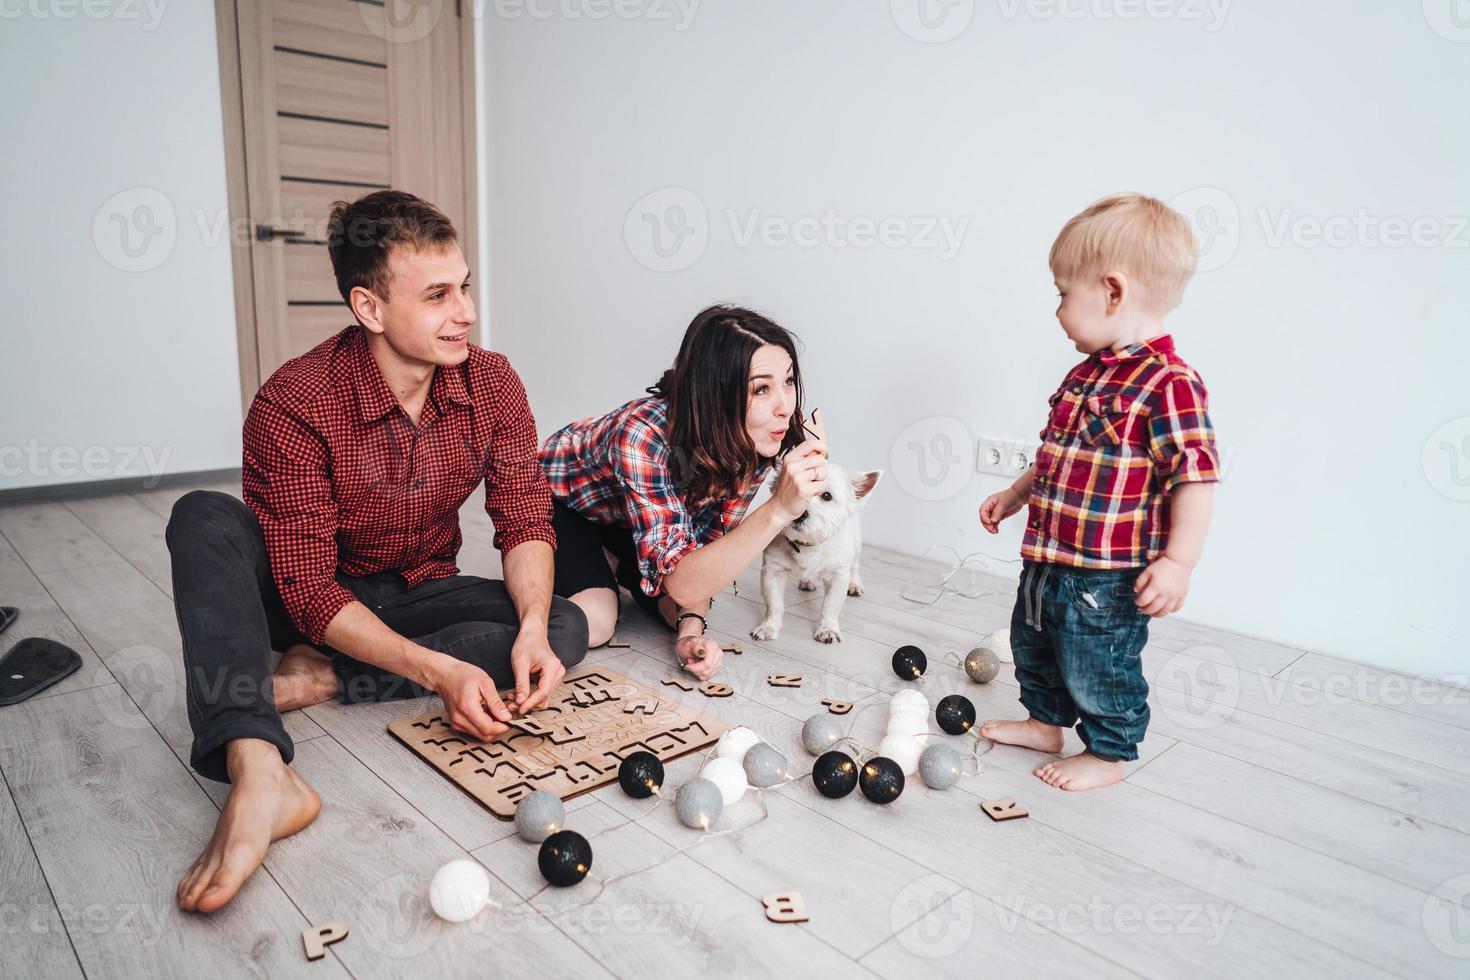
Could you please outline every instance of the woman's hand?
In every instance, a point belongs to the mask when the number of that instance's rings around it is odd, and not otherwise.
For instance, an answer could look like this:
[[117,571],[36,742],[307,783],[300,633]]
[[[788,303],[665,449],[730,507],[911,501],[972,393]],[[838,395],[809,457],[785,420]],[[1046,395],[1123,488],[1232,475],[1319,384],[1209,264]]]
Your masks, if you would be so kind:
[[789,452],[782,461],[779,476],[770,500],[785,523],[789,523],[807,511],[809,501],[824,490],[827,476],[827,448],[825,443],[816,439],[808,439]]
[[717,672],[721,664],[724,652],[721,646],[717,641],[704,637],[690,634],[677,638],[675,652],[683,668],[701,681],[707,680]]

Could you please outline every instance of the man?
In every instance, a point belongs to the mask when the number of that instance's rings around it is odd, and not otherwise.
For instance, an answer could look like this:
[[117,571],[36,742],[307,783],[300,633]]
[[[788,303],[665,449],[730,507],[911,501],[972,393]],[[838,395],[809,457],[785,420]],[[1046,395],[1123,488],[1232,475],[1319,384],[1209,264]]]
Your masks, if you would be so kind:
[[[210,913],[226,904],[261,863],[270,843],[306,827],[320,810],[320,799],[289,766],[294,750],[278,713],[338,697],[345,703],[440,694],[454,728],[488,739],[507,731],[511,717],[544,707],[566,670],[586,655],[587,623],[580,609],[553,595],[551,496],[538,462],[535,424],[520,380],[505,358],[468,343],[476,318],[467,269],[452,223],[433,206],[405,192],[380,191],[334,209],[329,224],[329,249],[337,283],[358,322],[280,369],[258,391],[243,427],[243,503],[226,494],[195,491],[177,501],[167,531],[186,673],[195,770],[233,785],[212,839],[177,888],[180,907]],[[482,479],[505,582],[460,575],[454,563],[461,541],[457,510]],[[271,649],[288,651],[272,673]],[[496,688],[514,689],[503,702]]]

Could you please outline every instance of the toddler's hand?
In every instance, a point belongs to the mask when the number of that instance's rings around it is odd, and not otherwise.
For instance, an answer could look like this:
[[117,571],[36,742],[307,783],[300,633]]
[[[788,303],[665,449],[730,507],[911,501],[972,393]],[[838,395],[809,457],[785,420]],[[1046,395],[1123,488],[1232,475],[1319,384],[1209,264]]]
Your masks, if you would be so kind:
[[1021,509],[1023,502],[1013,488],[1008,488],[988,497],[981,506],[978,516],[982,525],[990,534],[997,534],[999,524],[1005,519],[1015,514]]
[[1136,581],[1135,590],[1138,594],[1136,604],[1143,613],[1153,617],[1163,617],[1178,611],[1182,606],[1188,591],[1191,572],[1189,567],[1166,556],[1161,556],[1148,566]]

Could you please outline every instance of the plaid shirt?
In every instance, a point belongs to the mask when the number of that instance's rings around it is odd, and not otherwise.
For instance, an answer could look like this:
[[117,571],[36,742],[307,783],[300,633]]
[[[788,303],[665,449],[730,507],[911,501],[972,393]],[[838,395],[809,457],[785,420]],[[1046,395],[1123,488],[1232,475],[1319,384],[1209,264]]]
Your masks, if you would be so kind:
[[644,593],[658,596],[664,579],[683,557],[737,525],[768,474],[769,466],[762,466],[742,496],[726,499],[708,499],[690,504],[678,489],[670,469],[670,452],[667,442],[667,401],[659,397],[645,397],[628,403],[606,415],[572,423],[548,438],[540,454],[554,497],[571,510],[595,523],[628,528],[634,536]]
[[1051,410],[1037,458],[1029,503],[1029,519],[1022,546],[1023,559],[1080,567],[1110,569],[1141,567],[1164,553],[1169,531],[1168,492],[1183,482],[1218,482],[1219,464],[1207,408],[1207,392],[1197,373],[1176,355],[1172,338],[1166,335],[1131,345],[1118,354],[1105,348],[1072,369],[1050,400]]
[[468,360],[458,366],[437,368],[417,427],[399,405],[370,354],[362,328],[354,324],[276,371],[256,395],[243,427],[243,497],[259,519],[276,583],[289,615],[311,642],[320,644],[329,622],[355,598],[334,575],[361,576],[391,570],[401,574],[410,588],[459,572],[454,561],[462,541],[457,510],[483,479],[486,487],[485,507],[495,526],[494,545],[504,553],[531,539],[556,544],[550,521],[551,497],[536,458],[537,434],[522,383],[504,356],[470,345]]

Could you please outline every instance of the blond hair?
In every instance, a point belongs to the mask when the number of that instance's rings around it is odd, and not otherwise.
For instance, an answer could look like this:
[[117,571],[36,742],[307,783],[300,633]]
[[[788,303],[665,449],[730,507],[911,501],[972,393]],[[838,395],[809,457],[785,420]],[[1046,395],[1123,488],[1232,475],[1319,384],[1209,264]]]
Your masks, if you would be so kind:
[[1160,200],[1140,194],[1128,193],[1109,196],[1096,202],[1067,222],[1052,246],[1048,262],[1057,280],[1098,276],[1111,271],[1123,272],[1133,278],[1142,288],[1144,304],[1162,314],[1177,306],[1198,262],[1196,238],[1187,220]]

